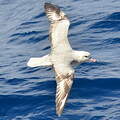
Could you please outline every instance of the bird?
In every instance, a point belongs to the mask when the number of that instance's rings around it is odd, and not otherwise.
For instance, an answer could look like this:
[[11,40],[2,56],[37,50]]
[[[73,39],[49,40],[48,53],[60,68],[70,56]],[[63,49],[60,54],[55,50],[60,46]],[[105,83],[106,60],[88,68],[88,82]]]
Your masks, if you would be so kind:
[[34,58],[30,58],[27,64],[29,67],[48,66],[52,66],[53,69],[55,73],[56,85],[56,101],[55,99],[56,107],[56,114],[60,117],[62,113],[66,102],[71,88],[72,87],[75,70],[73,69],[74,63],[79,64],[89,61],[92,62],[96,62],[96,59],[92,58],[90,53],[86,51],[79,51],[72,49],[72,48],[68,40],[68,32],[70,24],[70,21],[67,16],[58,6],[51,3],[45,3],[44,6],[45,12],[48,19],[50,23],[49,35],[49,39],[51,44],[51,49],[50,53],[42,57]]

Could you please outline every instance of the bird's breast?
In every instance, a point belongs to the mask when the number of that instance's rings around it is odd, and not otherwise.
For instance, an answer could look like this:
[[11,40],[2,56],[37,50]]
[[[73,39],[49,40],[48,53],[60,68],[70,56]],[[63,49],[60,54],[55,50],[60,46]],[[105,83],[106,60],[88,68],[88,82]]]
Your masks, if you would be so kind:
[[64,63],[62,64],[67,63],[67,64],[71,63],[72,59],[73,60],[71,53],[72,52],[67,52],[63,51],[65,52],[56,52],[51,54],[51,59],[54,64],[59,63],[57,64],[62,63]]

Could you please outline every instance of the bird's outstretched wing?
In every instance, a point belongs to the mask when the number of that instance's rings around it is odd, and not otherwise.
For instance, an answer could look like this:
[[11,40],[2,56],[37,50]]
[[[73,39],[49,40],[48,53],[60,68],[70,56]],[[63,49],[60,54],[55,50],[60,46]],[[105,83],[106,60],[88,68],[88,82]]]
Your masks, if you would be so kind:
[[68,47],[70,46],[68,41],[67,34],[68,36],[68,31],[70,23],[68,18],[64,12],[60,10],[61,9],[57,6],[50,3],[45,3],[44,7],[45,9],[46,14],[51,24],[50,25],[49,38],[51,42],[52,46],[52,47],[56,48],[56,47],[60,46],[60,44],[65,46],[63,47]]
[[54,66],[54,67],[56,74],[57,87],[56,90],[56,112],[58,115],[59,116],[60,116],[63,110],[68,96],[73,82],[74,72],[72,68],[67,66],[62,65],[58,67]]

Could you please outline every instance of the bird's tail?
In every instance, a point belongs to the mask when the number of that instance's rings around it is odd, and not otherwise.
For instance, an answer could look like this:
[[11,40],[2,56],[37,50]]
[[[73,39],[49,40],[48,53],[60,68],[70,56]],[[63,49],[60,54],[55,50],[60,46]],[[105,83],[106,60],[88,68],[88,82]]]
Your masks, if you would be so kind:
[[30,58],[30,59],[27,64],[27,66],[31,67],[44,66],[51,66],[52,64],[50,60],[50,56],[49,55],[45,55],[45,56],[38,58]]

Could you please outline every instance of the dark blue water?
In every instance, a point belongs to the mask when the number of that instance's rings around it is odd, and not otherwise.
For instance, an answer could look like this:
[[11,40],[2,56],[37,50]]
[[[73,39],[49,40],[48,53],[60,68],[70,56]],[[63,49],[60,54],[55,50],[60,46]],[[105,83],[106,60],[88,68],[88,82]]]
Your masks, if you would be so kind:
[[69,38],[73,48],[77,50],[85,50],[91,52],[94,58],[98,59],[98,63],[86,63],[79,65],[76,69],[76,73],[74,83],[67,103],[63,113],[61,117],[57,117],[55,113],[55,91],[56,85],[53,71],[49,68],[42,67],[34,68],[30,68],[26,66],[26,64],[30,57],[35,57],[42,56],[50,52],[50,43],[48,40],[48,30],[49,24],[44,12],[43,6],[46,1],[36,0],[0,0],[0,120],[120,120],[120,1],[118,0],[58,0],[53,0],[52,3],[59,5],[62,9],[69,17],[71,21],[70,31],[69,34]]

